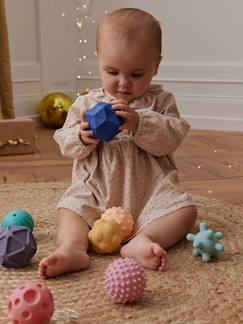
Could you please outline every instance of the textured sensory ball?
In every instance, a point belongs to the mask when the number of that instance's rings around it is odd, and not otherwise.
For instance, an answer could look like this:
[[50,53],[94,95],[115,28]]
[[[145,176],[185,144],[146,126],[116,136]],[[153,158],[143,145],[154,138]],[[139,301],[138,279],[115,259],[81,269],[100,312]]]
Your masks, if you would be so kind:
[[106,253],[112,253],[116,252],[120,249],[122,234],[121,229],[119,225],[116,221],[112,220],[106,220],[98,219],[94,224],[93,228],[89,231],[88,236],[89,240],[91,243],[94,249],[97,253],[105,254]]
[[209,227],[206,223],[200,223],[200,231],[195,235],[190,233],[186,235],[187,240],[192,241],[193,243],[194,250],[193,251],[193,255],[196,256],[202,256],[202,260],[205,262],[209,262],[210,261],[212,257],[217,257],[218,253],[224,250],[224,246],[222,243],[218,242],[223,236],[223,232],[218,232],[214,233]]
[[115,137],[116,134],[120,132],[119,127],[119,126],[123,124],[123,118],[117,116],[115,112],[112,108],[110,104],[103,102],[101,102],[96,105],[86,112],[85,117],[86,117],[86,121],[89,122],[90,129],[92,129],[94,133],[94,137],[107,142],[111,140]]
[[21,285],[14,290],[9,298],[8,307],[8,312],[9,316],[13,323],[20,324],[45,324],[49,323],[54,311],[54,303],[52,295],[50,291],[44,284],[36,282],[28,282]]
[[105,272],[105,289],[108,295],[117,303],[131,303],[139,299],[142,295],[146,286],[147,282],[147,277],[144,268],[139,263],[132,259],[128,258],[123,259],[119,258],[111,263],[107,268]]
[[10,267],[17,268],[22,267],[27,265],[36,252],[37,248],[37,245],[35,240],[30,229],[26,227],[20,226],[10,226],[0,232],[0,264],[6,267]]
[[69,110],[72,104],[72,99],[68,96],[62,93],[58,92],[52,92],[54,93],[50,93],[43,98],[39,104],[38,108],[38,112],[41,120],[45,125],[49,127],[60,128],[64,123],[66,119]]
[[101,219],[108,220],[114,219],[120,226],[122,231],[122,241],[124,241],[130,237],[133,232],[134,222],[133,217],[129,211],[120,207],[111,207],[113,208],[109,208],[101,215]]
[[12,210],[10,211],[4,216],[2,224],[2,228],[4,229],[11,225],[20,226],[24,226],[30,228],[32,232],[34,227],[34,222],[32,217],[27,211],[19,209],[15,209],[17,210]]

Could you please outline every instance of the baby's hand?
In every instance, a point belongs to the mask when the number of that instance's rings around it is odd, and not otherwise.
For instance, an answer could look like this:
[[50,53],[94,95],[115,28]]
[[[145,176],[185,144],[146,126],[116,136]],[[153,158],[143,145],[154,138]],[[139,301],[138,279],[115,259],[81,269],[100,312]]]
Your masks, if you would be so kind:
[[124,118],[124,123],[118,128],[121,130],[125,129],[132,133],[133,135],[136,133],[138,125],[139,119],[138,113],[128,105],[128,102],[124,100],[114,100],[112,103],[112,107],[115,111],[116,109],[116,114],[121,117]]
[[89,124],[85,119],[85,112],[83,112],[81,116],[80,129],[80,138],[84,145],[95,144],[96,144],[100,141],[99,140],[92,137],[94,135],[92,130],[89,129]]

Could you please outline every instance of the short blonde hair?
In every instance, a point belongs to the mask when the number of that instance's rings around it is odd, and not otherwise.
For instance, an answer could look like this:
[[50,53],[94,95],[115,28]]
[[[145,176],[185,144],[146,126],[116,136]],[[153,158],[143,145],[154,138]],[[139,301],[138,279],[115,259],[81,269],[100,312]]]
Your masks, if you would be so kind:
[[140,9],[134,8],[122,8],[112,12],[104,17],[99,26],[97,30],[97,36],[96,45],[97,53],[99,48],[99,44],[102,33],[109,31],[116,33],[118,37],[125,38],[132,42],[137,42],[140,40],[147,42],[154,45],[154,49],[158,52],[159,56],[161,55],[162,47],[162,32],[160,24],[158,20],[149,13]]

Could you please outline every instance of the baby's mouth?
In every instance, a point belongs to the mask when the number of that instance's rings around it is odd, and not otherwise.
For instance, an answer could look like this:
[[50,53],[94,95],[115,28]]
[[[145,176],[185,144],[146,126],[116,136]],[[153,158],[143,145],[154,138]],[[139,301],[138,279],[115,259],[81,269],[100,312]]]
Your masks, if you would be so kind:
[[117,91],[117,93],[125,95],[130,95],[133,93],[126,91]]

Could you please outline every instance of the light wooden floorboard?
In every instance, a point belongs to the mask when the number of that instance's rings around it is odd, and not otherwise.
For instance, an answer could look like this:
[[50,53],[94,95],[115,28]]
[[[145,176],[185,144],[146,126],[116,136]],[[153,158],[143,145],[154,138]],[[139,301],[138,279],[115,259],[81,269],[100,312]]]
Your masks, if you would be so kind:
[[[237,205],[243,205],[243,133],[235,132],[224,132],[200,130],[191,130],[186,138],[175,154],[176,161],[182,186],[192,193],[219,199]],[[9,156],[0,156],[0,183],[33,182],[66,181],[71,181],[72,160],[62,156],[57,145],[52,138],[54,130],[48,129],[37,129],[36,153],[32,154]]]

